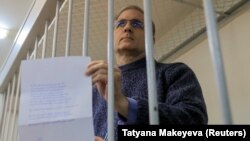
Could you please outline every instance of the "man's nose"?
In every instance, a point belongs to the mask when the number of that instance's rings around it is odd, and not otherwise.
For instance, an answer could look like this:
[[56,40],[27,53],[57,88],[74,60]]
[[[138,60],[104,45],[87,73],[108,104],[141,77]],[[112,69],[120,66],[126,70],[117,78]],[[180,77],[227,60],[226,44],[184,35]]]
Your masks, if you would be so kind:
[[132,26],[130,22],[129,23],[128,21],[124,27],[124,31],[127,32],[132,32]]

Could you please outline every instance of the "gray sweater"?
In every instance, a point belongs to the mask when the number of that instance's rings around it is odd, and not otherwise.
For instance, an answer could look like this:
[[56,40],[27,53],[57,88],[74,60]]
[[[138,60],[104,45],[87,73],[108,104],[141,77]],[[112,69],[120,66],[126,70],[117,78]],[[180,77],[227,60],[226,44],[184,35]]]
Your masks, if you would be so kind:
[[[156,81],[159,115],[160,124],[207,124],[208,119],[205,101],[204,101],[201,88],[197,79],[193,71],[186,65],[182,63],[178,63],[166,64],[155,62]],[[146,59],[144,58],[137,61],[120,67],[122,75],[122,91],[125,96],[137,100],[137,112],[136,117],[135,124],[149,124],[148,94],[147,84],[147,80]],[[104,137],[107,131],[107,104],[103,98],[101,97],[96,88],[93,88],[93,111],[94,123],[95,135],[98,136]],[[115,116],[116,121],[122,118],[121,116]]]

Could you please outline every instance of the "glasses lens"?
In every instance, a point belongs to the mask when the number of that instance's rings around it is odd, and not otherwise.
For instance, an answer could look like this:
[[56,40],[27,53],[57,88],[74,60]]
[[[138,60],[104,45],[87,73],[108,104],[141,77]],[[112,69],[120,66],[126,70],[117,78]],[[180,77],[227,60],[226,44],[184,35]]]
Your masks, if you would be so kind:
[[143,29],[143,23],[141,21],[137,20],[131,20],[131,24],[133,27],[134,28],[139,28]]
[[123,27],[125,26],[127,21],[125,20],[119,20],[121,21],[117,21],[115,24],[115,26],[116,28]]

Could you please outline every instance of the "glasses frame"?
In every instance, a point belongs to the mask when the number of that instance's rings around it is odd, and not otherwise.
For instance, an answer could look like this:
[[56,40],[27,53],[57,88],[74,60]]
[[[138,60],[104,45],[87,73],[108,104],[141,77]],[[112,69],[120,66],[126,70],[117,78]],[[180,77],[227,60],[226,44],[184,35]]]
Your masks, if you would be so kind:
[[120,28],[124,28],[128,23],[128,21],[130,25],[135,29],[140,29],[144,30],[144,23],[141,21],[137,19],[133,19],[129,20],[125,19],[121,19],[114,22],[114,28],[116,29]]

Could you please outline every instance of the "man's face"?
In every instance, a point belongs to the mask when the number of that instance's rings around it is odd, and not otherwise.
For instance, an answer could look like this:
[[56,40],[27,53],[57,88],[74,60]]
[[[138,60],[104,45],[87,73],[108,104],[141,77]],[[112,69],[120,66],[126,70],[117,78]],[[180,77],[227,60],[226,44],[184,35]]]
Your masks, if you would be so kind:
[[121,14],[116,21],[115,26],[114,33],[115,51],[119,53],[130,53],[135,55],[144,54],[145,50],[144,31],[143,14],[140,12],[134,9],[129,9],[121,13]]

